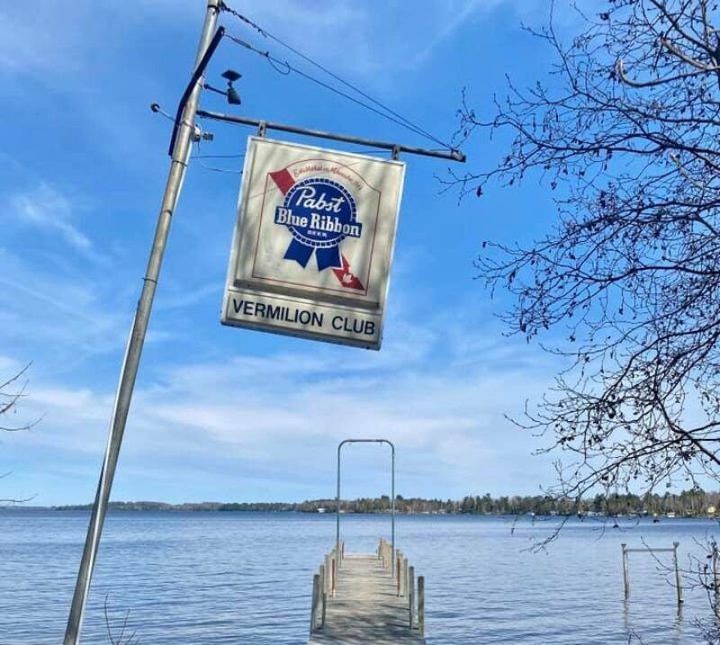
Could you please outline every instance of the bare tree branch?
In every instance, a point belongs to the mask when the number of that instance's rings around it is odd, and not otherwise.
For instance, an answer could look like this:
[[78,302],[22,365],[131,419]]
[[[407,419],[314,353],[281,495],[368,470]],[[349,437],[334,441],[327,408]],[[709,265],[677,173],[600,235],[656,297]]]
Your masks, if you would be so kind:
[[108,603],[109,593],[105,595],[104,604],[104,613],[105,621],[109,642],[113,645],[133,645],[138,642],[136,639],[136,632],[134,632],[123,641],[126,631],[130,613],[129,610],[126,611],[120,628],[120,635],[115,639],[112,628],[109,613]]
[[516,424],[548,439],[545,450],[563,457],[551,493],[578,501],[599,491],[651,492],[657,487],[720,480],[720,44],[717,3],[706,0],[604,0],[593,17],[579,14],[585,25],[568,44],[561,41],[552,23],[528,33],[546,44],[556,55],[550,79],[522,89],[508,79],[507,96],[494,98],[493,115],[480,114],[463,93],[456,139],[469,140],[478,132],[511,134],[507,152],[496,165],[445,178],[445,184],[463,195],[519,185],[534,177],[554,195],[557,215],[553,228],[530,245],[487,240],[476,261],[477,275],[494,294],[501,290],[514,296],[513,304],[502,316],[509,331],[532,339],[552,333],[552,344],[545,349],[567,360],[567,367],[544,397],[528,406]]
[[[18,405],[26,395],[27,380],[23,380],[31,364],[30,362],[16,373],[4,381],[0,382],[0,417],[2,421],[0,425],[0,432],[7,432],[12,433],[31,430],[43,417],[39,417],[29,422],[8,422],[10,416],[16,414]],[[0,505],[6,505],[30,502],[33,497],[27,498],[0,498]],[[7,477],[10,472],[0,473],[0,479]]]

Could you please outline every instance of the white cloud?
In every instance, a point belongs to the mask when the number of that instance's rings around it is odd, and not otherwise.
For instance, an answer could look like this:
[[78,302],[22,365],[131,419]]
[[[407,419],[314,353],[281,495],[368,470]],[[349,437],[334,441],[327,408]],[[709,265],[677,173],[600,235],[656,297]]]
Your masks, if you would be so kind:
[[[339,71],[349,71],[368,78],[381,72],[387,74],[416,67],[427,59],[435,48],[463,25],[475,19],[484,17],[504,5],[523,12],[542,3],[538,0],[464,0],[369,3],[356,0],[276,0],[272,2],[250,0],[228,4],[292,46]],[[108,31],[107,24],[128,29],[138,20],[159,19],[165,24],[182,25],[189,37],[197,35],[202,19],[201,5],[193,1],[163,0],[156,2],[136,2],[131,5],[75,1],[70,11],[65,3],[47,0],[36,6],[30,14],[20,6],[10,4],[0,9],[0,70],[14,74],[29,73],[41,76],[58,72],[77,74],[93,64],[93,52],[101,54],[118,35]],[[293,55],[228,13],[222,13],[220,20],[232,32],[283,58]]]
[[22,222],[37,229],[39,233],[58,233],[64,240],[77,249],[84,252],[91,251],[92,244],[88,237],[82,233],[74,222],[73,209],[69,201],[64,195],[45,183],[40,183],[35,189],[28,192],[16,193],[10,197],[10,215]]
[[[139,383],[126,434],[123,460],[133,472],[150,469],[160,453],[168,463],[157,467],[155,475],[198,469],[213,469],[213,463],[234,464],[240,484],[248,467],[275,473],[274,485],[287,491],[294,481],[317,484],[334,469],[333,455],[339,441],[349,437],[385,437],[395,442],[402,459],[403,489],[406,493],[456,495],[487,490],[519,492],[536,490],[544,461],[531,458],[532,439],[521,435],[503,417],[504,412],[520,412],[525,397],[540,393],[547,380],[547,367],[531,369],[491,357],[458,370],[450,347],[446,364],[408,362],[384,363],[380,354],[361,353],[356,350],[308,345],[297,351],[260,358],[240,357],[205,363],[181,362],[170,368],[160,370],[151,384]],[[96,452],[99,459],[112,405],[111,392],[39,383],[32,393],[31,409],[46,413],[42,428],[22,440],[26,450],[43,447],[76,455]],[[177,480],[177,497],[193,498],[193,491]],[[354,356],[376,356],[377,360],[354,362]],[[216,497],[223,497],[223,485],[218,476]],[[136,495],[152,498],[151,489]],[[514,352],[506,347],[504,357]]]
[[205,300],[210,296],[214,296],[217,301],[220,301],[222,297],[222,285],[212,282],[193,289],[184,289],[177,287],[175,293],[167,293],[160,303],[158,303],[158,310],[167,311],[187,308]]
[[0,71],[8,72],[12,74],[41,74],[51,71],[67,70],[72,60],[68,52],[72,42],[80,31],[68,24],[68,30],[62,27],[72,12],[58,3],[46,3],[42,10],[27,11],[25,7],[9,4],[0,9]]
[[[57,365],[59,369],[68,369],[91,356],[121,348],[129,322],[129,303],[116,293],[105,293],[101,284],[93,277],[48,261],[41,263],[13,245],[13,249],[0,247],[0,264],[3,268],[0,278],[0,344],[8,350],[12,349],[16,356],[35,360],[38,365]],[[118,314],[111,304],[119,300],[125,304]]]
[[[304,2],[296,0],[285,0],[271,3],[254,1],[243,3],[242,11],[249,18],[291,46],[335,71],[352,73],[368,80],[378,76],[391,77],[400,72],[416,68],[428,59],[436,47],[464,24],[478,15],[482,15],[502,4],[503,0],[454,0],[447,2],[416,2],[364,3],[351,0]],[[250,31],[243,25],[229,21],[246,38],[281,59],[298,60],[292,53],[254,31]]]

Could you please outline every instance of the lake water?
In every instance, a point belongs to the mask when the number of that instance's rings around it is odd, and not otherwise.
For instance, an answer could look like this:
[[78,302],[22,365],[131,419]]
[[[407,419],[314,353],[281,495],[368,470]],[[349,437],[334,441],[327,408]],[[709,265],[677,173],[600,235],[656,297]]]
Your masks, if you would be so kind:
[[[598,521],[572,521],[545,553],[529,552],[534,540],[548,534],[551,522],[472,516],[398,516],[395,541],[426,581],[426,631],[428,643],[457,645],[482,643],[601,644],[633,642],[682,644],[703,642],[695,621],[711,616],[707,597],[701,589],[686,588],[684,610],[678,615],[675,592],[657,561],[647,554],[630,554],[631,599],[625,604],[623,597],[621,542],[631,547],[669,547],[678,540],[681,565],[687,569],[689,555],[702,553],[697,542],[719,532],[717,520],[664,519],[659,523],[623,520],[620,527],[602,529]],[[262,645],[307,643],[312,576],[326,551],[334,545],[335,523],[334,515],[279,513],[179,513],[123,512],[108,515],[82,633],[82,643],[109,643],[105,612],[116,640],[127,615],[126,637],[135,631],[135,642],[143,645],[212,643]],[[88,520],[88,513],[0,510],[0,644],[61,644]],[[391,537],[389,515],[343,515],[342,532],[349,552],[373,552],[379,536]],[[660,554],[658,560],[671,566],[671,554]],[[689,588],[695,579],[687,573],[683,581]]]

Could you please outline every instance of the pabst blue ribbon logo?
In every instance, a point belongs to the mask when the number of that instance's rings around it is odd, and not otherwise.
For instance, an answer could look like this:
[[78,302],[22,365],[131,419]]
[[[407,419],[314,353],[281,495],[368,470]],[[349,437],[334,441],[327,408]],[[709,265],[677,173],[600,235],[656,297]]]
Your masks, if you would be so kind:
[[275,208],[274,223],[287,227],[293,238],[284,255],[284,259],[295,261],[306,269],[314,253],[318,271],[331,268],[343,287],[351,289],[365,290],[360,280],[350,272],[350,264],[340,251],[341,242],[347,238],[361,238],[363,225],[357,219],[356,203],[349,191],[337,181],[322,177],[310,177],[295,183],[288,169],[270,173],[272,179],[285,196],[283,203]]

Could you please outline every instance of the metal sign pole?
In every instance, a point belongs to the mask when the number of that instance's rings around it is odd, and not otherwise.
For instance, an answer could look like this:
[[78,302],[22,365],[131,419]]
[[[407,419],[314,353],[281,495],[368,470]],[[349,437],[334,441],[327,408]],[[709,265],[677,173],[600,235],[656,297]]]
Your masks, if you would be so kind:
[[195,119],[202,82],[200,77],[196,78],[198,69],[207,64],[206,53],[210,46],[222,0],[208,0],[206,12],[195,65],[194,86],[187,96],[180,123],[177,129],[169,173],[141,294],[137,307],[121,371],[106,450],[98,484],[64,639],[64,645],[78,645],[81,626],[111,489],[136,378],[173,213],[177,204],[191,149],[191,142],[195,127]]
[[[387,439],[345,439],[338,444],[337,453],[337,481],[336,504],[336,553],[339,553],[340,545],[340,520],[341,462],[341,449],[345,444],[352,443],[385,443],[389,445],[391,449],[391,494],[392,498],[391,503],[391,543],[392,553],[391,562],[394,563],[396,550],[395,545],[395,445]],[[391,566],[393,579],[395,576],[395,566]]]

